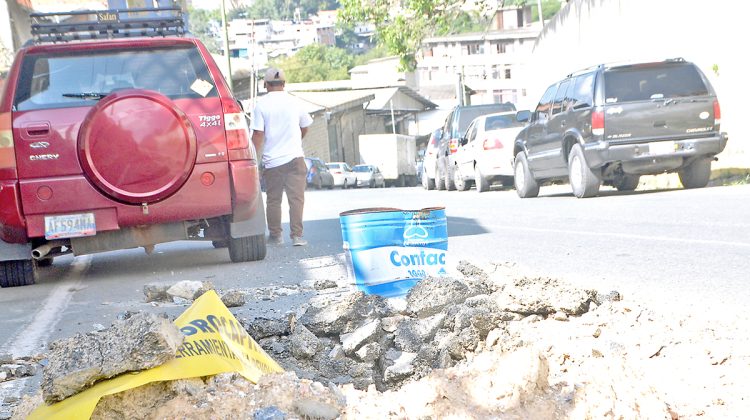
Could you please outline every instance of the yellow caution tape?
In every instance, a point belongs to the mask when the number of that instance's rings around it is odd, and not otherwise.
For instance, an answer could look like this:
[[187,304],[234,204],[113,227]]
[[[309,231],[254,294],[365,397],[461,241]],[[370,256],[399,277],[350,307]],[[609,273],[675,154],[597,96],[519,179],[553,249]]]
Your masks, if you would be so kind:
[[185,336],[185,341],[178,350],[176,358],[160,366],[148,370],[128,373],[100,382],[88,389],[52,405],[41,405],[27,419],[74,419],[89,418],[102,397],[120,392],[153,382],[206,376],[229,372],[238,372],[251,382],[256,383],[263,374],[284,371],[281,367],[253,340],[222,302],[215,291],[211,290],[200,297],[179,317],[175,320],[175,324]]

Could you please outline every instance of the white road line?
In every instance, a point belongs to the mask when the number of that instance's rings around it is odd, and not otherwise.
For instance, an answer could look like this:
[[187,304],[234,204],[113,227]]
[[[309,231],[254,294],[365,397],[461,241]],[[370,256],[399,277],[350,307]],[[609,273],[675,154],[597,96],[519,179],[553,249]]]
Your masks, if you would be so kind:
[[67,307],[72,296],[80,285],[84,272],[89,268],[91,261],[90,255],[74,259],[70,272],[58,283],[48,297],[42,304],[29,325],[17,334],[3,346],[0,352],[13,354],[15,356],[32,356],[38,353],[41,347],[47,340],[61,318],[64,311]]
[[[647,240],[693,244],[709,245],[733,246],[737,247],[750,248],[750,243],[745,242],[710,240],[670,237],[608,232],[598,232],[571,230],[542,228],[536,228],[517,226],[500,225],[496,224],[479,223],[480,226],[497,229],[523,231],[541,233],[550,233],[585,236],[608,237],[624,239]],[[469,226],[477,226],[477,223],[473,223],[457,221],[451,221],[450,224],[455,224]],[[449,228],[449,237],[450,235],[450,226]]]

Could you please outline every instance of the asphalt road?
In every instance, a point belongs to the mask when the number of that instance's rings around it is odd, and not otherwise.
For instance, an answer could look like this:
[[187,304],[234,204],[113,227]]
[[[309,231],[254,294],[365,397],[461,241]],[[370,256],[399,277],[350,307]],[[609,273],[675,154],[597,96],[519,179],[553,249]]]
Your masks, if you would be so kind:
[[[95,324],[109,325],[120,313],[129,310],[148,310],[178,315],[185,307],[171,304],[152,305],[143,302],[142,288],[145,283],[184,280],[211,280],[218,289],[242,288],[252,290],[254,298],[234,313],[239,317],[289,311],[315,293],[310,286],[317,279],[331,279],[346,284],[338,214],[342,211],[369,207],[395,207],[405,209],[445,206],[448,219],[450,265],[462,259],[480,262],[509,262],[538,275],[562,278],[578,285],[606,291],[616,289],[629,299],[701,316],[746,317],[745,305],[750,299],[750,217],[750,186],[717,187],[694,190],[639,191],[631,194],[605,190],[599,198],[575,199],[567,186],[543,187],[539,198],[519,200],[514,190],[495,190],[488,193],[429,191],[418,188],[403,188],[309,191],[306,197],[305,234],[311,245],[302,248],[290,246],[270,247],[266,261],[232,265],[225,249],[213,249],[209,243],[181,242],[157,246],[155,254],[147,255],[141,250],[128,250],[75,258],[68,256],[57,258],[53,266],[43,270],[37,285],[0,290],[0,352],[19,356],[43,352],[48,341],[93,329]],[[0,394],[16,392],[0,388]]]

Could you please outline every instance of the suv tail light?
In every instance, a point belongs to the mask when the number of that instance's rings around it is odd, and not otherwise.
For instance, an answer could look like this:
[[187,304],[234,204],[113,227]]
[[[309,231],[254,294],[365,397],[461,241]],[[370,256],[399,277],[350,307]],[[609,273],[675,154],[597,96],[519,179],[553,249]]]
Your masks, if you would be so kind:
[[721,117],[721,113],[719,101],[716,98],[713,103],[714,119],[714,125],[718,127],[720,125]]
[[485,139],[483,143],[483,148],[484,150],[497,149],[501,149],[504,147],[502,143],[499,139],[495,138],[496,139]]
[[232,100],[222,100],[224,111],[224,124],[229,160],[240,160],[255,159],[255,155],[250,146],[251,142],[251,137],[245,114],[237,103]]
[[458,139],[451,139],[449,142],[449,153],[452,154],[456,152],[458,147]]
[[11,179],[16,177],[16,159],[14,149],[14,141],[11,123],[11,113],[0,113],[0,179]]
[[601,107],[597,107],[592,111],[591,118],[591,122],[592,134],[595,135],[600,136],[604,134],[604,126],[605,128],[604,119],[604,112]]

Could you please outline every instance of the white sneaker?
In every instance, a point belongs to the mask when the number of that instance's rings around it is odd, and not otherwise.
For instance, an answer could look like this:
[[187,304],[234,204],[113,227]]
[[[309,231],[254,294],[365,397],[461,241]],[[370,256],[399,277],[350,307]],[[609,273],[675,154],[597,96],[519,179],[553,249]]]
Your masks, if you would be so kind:
[[296,237],[292,237],[292,242],[293,246],[305,246],[309,243],[303,238],[294,236]]

